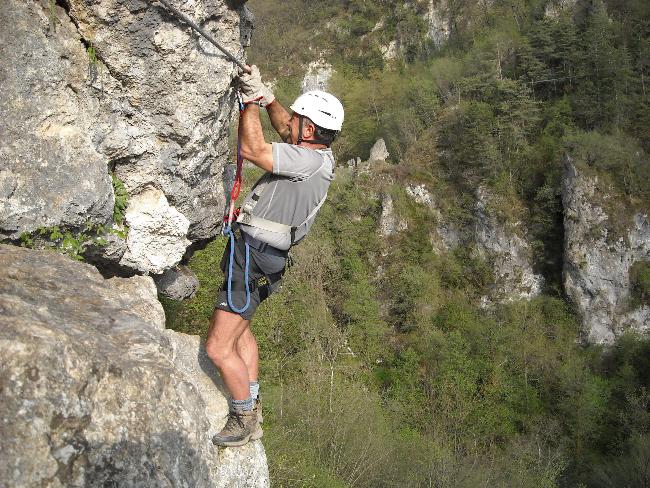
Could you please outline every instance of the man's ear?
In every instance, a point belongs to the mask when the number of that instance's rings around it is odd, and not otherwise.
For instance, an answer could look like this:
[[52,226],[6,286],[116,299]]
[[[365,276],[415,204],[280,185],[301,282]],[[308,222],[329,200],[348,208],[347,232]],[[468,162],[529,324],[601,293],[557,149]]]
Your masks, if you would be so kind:
[[305,123],[303,127],[303,138],[306,139],[312,139],[315,134],[316,128],[314,124],[312,123]]

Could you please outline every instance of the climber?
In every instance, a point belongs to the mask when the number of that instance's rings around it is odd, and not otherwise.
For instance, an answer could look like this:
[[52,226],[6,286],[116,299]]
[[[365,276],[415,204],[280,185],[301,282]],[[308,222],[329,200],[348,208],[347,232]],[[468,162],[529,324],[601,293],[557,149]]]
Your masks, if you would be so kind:
[[[250,322],[259,304],[279,288],[288,260],[288,250],[305,237],[326,197],[333,176],[334,160],[330,146],[341,129],[344,115],[340,101],[331,94],[321,91],[313,91],[300,95],[291,106],[291,114],[277,101],[269,88],[262,83],[258,68],[254,65],[238,79],[245,106],[240,118],[240,149],[242,157],[266,171],[243,202],[237,221],[233,226],[235,238],[226,248],[221,263],[222,271],[231,273],[230,288],[226,283],[218,295],[206,342],[206,351],[219,370],[232,398],[229,416],[225,426],[212,440],[218,446],[239,446],[262,436],[258,376],[258,347],[250,328]],[[260,107],[265,107],[272,125],[285,143],[270,143],[265,142],[260,118]]]

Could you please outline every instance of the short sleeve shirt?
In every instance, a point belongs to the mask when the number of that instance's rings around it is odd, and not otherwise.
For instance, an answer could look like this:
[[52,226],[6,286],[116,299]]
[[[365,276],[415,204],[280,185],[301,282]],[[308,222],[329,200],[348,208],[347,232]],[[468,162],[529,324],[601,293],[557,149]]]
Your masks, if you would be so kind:
[[[273,173],[267,173],[258,180],[253,189],[263,183],[267,183],[253,211],[254,216],[294,227],[300,226],[295,239],[301,239],[309,231],[316,215],[308,219],[310,215],[326,196],[333,176],[335,162],[330,148],[317,150],[284,143],[272,143]],[[291,245],[291,236],[257,228],[242,224],[242,229],[248,234],[279,249],[288,249]],[[252,192],[244,200],[244,205],[252,199]]]

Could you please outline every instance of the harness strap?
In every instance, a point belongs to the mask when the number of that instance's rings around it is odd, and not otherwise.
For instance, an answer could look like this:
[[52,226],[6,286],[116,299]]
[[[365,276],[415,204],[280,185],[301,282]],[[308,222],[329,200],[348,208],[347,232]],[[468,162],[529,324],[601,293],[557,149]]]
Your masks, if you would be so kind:
[[[242,207],[236,222],[264,230],[281,234],[289,234],[291,237],[291,245],[295,244],[296,240],[295,236],[298,229],[299,229],[312,219],[324,204],[327,197],[327,192],[319,203],[299,225],[295,226],[291,226],[252,215],[253,208],[254,209],[258,199],[253,198],[251,203]],[[266,184],[262,184],[258,186],[266,186]]]
[[246,212],[244,212],[242,208],[236,222],[243,224],[252,226],[264,230],[281,234],[289,234],[291,231],[291,226],[272,221],[258,217]]

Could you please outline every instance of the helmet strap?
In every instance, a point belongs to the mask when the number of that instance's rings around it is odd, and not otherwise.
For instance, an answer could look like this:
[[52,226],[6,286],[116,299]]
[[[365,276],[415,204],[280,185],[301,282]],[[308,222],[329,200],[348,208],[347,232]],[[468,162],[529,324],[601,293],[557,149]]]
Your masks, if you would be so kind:
[[298,131],[299,131],[297,142],[297,145],[300,145],[303,141],[303,130],[304,120],[304,116],[299,114],[299,127]]

